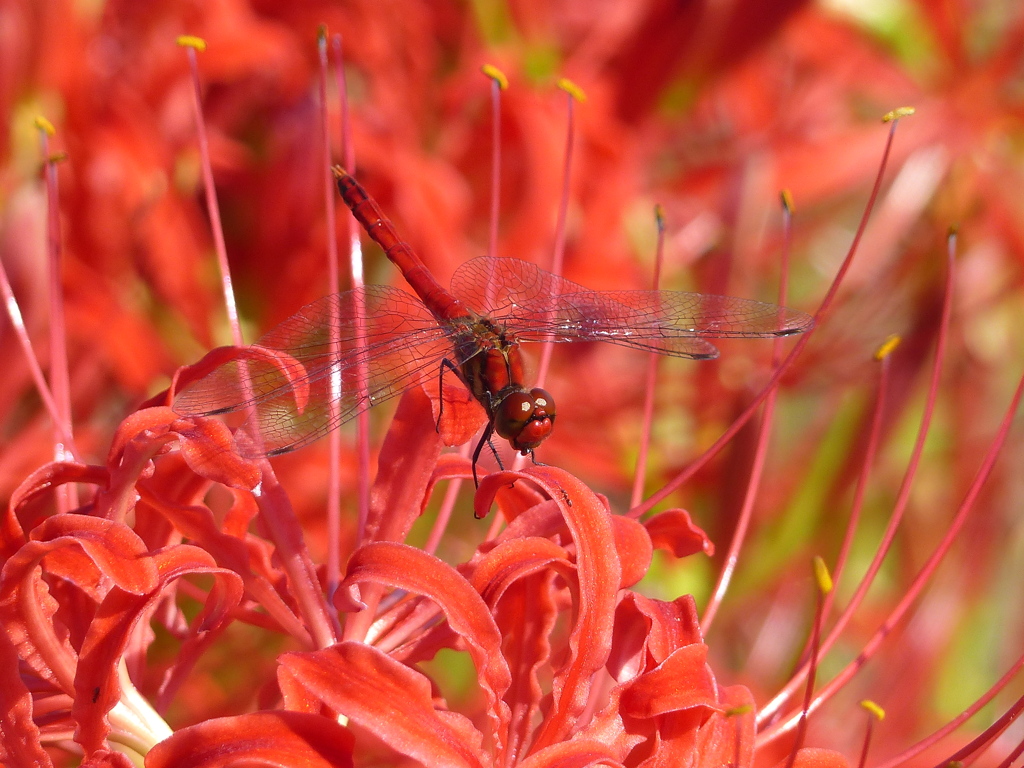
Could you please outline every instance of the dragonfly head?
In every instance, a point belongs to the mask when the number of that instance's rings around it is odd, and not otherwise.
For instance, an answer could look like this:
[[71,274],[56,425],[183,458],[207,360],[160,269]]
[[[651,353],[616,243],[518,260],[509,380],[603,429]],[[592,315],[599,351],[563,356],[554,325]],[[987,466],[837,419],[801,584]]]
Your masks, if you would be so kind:
[[513,392],[502,399],[494,413],[494,429],[499,436],[509,440],[514,449],[524,454],[530,452],[548,437],[552,430],[556,412],[554,400],[548,392],[540,388],[535,388],[527,392],[523,391]]

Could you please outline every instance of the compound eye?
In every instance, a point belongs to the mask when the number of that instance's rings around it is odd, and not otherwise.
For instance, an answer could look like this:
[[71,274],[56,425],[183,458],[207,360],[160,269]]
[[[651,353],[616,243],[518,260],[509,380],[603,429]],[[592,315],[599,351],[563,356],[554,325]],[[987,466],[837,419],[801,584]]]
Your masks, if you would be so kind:
[[522,392],[516,392],[509,395],[502,400],[495,414],[494,431],[502,438],[514,441],[515,439],[529,422],[535,407],[533,395]]
[[525,454],[531,451],[548,437],[552,431],[555,412],[554,400],[548,392],[540,388],[534,388],[529,393],[515,392],[505,397],[499,405],[494,415],[494,429],[499,436],[509,440],[514,449]]
[[541,418],[546,417],[552,420],[555,418],[556,412],[555,402],[552,395],[542,388],[534,388],[529,392],[535,403],[535,411],[534,418]]

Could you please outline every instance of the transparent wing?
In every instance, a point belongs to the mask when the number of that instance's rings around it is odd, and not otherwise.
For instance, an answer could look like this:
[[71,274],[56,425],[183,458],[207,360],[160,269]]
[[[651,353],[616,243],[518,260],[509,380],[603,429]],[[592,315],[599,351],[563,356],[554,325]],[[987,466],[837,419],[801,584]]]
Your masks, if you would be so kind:
[[732,297],[672,291],[592,291],[522,260],[507,258],[479,257],[462,265],[453,276],[451,292],[476,310],[507,326],[522,341],[601,341],[678,357],[708,358],[717,356],[717,350],[706,338],[769,337],[788,335],[808,330],[814,322],[808,314],[766,303]]
[[[441,358],[446,357],[459,366],[446,330],[416,298],[401,290],[385,286],[369,286],[364,289],[327,296],[312,303],[278,325],[246,351],[245,358],[226,363],[184,389],[175,399],[173,409],[183,415],[202,416],[233,412],[249,412],[243,428],[256,447],[246,451],[252,456],[280,454],[313,442],[366,409],[391,398],[428,377],[437,375]],[[364,344],[360,344],[357,320],[364,317]],[[366,387],[359,387],[360,368],[365,368]],[[337,331],[334,341],[331,337],[331,327]]]

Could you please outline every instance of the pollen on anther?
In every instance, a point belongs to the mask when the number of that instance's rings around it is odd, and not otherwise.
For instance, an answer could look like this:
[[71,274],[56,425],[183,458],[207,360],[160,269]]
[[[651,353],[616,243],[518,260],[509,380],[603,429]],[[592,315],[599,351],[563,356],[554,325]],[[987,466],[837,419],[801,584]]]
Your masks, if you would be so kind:
[[815,578],[819,589],[823,595],[829,594],[833,588],[833,580],[823,559],[819,556],[815,556],[813,562]]
[[204,52],[207,47],[206,41],[201,37],[190,35],[182,35],[176,38],[176,44],[179,46],[192,48],[200,52]]
[[504,90],[508,88],[508,80],[505,74],[500,69],[493,65],[489,64],[486,64],[481,67],[481,72],[486,76],[496,82],[501,90]]
[[859,702],[860,706],[866,710],[871,714],[879,721],[883,720],[885,716],[885,712],[884,709],[874,702],[868,699],[866,699]]
[[576,101],[581,102],[586,101],[586,95],[582,88],[567,78],[560,78],[557,83],[557,87],[572,96]]
[[51,137],[55,135],[56,131],[55,127],[48,119],[41,115],[37,115],[34,119],[34,124],[36,128],[42,131]]
[[877,361],[881,361],[893,352],[898,347],[901,342],[901,337],[896,334],[892,334],[879,346],[874,354],[874,359]]
[[916,111],[914,107],[904,106],[891,111],[882,117],[882,123],[887,123],[908,116],[913,115]]

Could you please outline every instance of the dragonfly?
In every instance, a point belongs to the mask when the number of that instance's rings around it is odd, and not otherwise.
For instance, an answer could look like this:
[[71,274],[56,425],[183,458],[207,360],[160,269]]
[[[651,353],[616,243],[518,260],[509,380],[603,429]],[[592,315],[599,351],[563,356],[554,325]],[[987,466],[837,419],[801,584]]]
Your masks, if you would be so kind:
[[719,355],[710,339],[776,337],[802,333],[814,324],[809,314],[768,303],[726,296],[663,290],[592,290],[523,260],[506,257],[477,257],[466,262],[454,272],[449,290],[441,285],[360,183],[344,169],[333,169],[340,196],[369,236],[400,271],[415,294],[388,285],[372,285],[326,296],[305,306],[254,343],[187,386],[174,399],[172,408],[183,416],[208,416],[238,412],[244,416],[239,452],[251,459],[276,455],[308,445],[365,410],[387,400],[448,371],[457,376],[483,408],[489,420],[473,452],[473,477],[483,447],[488,444],[501,465],[492,441],[496,434],[521,455],[530,455],[552,432],[557,412],[553,396],[542,388],[526,388],[521,345],[536,342],[602,342],[680,358],[711,359]]

